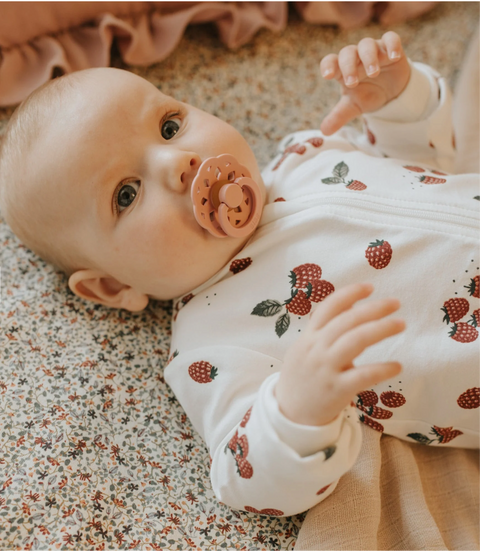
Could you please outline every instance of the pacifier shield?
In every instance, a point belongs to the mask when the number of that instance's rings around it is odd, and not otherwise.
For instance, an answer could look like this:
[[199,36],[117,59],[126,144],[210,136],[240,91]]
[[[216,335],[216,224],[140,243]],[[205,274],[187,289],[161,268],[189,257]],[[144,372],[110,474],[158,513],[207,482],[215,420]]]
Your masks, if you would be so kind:
[[217,237],[244,237],[249,235],[256,227],[260,221],[262,200],[259,186],[252,178],[247,168],[239,163],[232,155],[224,154],[217,157],[208,158],[201,164],[192,184],[191,193],[194,215],[199,225]]

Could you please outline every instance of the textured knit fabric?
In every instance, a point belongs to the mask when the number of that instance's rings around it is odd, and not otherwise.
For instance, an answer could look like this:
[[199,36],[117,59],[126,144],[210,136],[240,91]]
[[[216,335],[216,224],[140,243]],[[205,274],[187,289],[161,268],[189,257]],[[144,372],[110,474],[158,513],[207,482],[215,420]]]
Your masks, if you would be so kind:
[[[283,139],[278,155],[262,173],[269,193],[258,229],[237,257],[201,287],[176,302],[170,362],[164,376],[212,453],[211,478],[218,499],[232,507],[276,515],[291,515],[308,509],[331,494],[339,480],[354,464],[361,448],[362,422],[375,430],[424,445],[478,448],[478,420],[479,390],[477,325],[479,321],[478,194],[476,175],[448,175],[453,165],[451,98],[444,79],[427,67],[416,63],[409,85],[399,98],[366,119],[365,134],[346,129],[328,138],[317,131],[298,132]],[[305,328],[313,308],[334,290],[356,281],[369,281],[375,285],[374,298],[394,296],[402,300],[400,315],[406,320],[407,331],[365,350],[356,363],[398,360],[404,365],[400,376],[365,391],[330,426],[318,427],[300,426],[283,417],[273,394],[285,353]]]

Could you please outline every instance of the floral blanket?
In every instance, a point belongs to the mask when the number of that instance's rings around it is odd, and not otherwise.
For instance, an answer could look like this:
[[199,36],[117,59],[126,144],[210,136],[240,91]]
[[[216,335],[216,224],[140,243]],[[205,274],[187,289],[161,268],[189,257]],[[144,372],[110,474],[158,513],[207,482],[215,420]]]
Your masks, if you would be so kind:
[[278,518],[237,511],[217,502],[210,485],[208,452],[163,379],[162,368],[168,357],[170,332],[171,304],[157,302],[141,313],[133,314],[86,303],[69,292],[65,277],[42,262],[19,242],[0,219],[0,325],[1,333],[0,388],[0,548],[21,550],[61,548],[130,549],[293,549],[303,516]]

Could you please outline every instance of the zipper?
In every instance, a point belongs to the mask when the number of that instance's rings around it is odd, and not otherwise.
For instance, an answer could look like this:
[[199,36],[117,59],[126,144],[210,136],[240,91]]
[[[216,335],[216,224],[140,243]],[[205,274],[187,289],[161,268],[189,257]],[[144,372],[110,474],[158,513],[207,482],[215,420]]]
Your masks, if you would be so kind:
[[[346,206],[378,214],[398,216],[404,218],[418,218],[425,221],[441,222],[444,224],[477,230],[480,230],[480,219],[473,210],[469,210],[456,207],[448,207],[450,211],[446,210],[443,205],[436,204],[428,208],[428,203],[419,207],[417,203],[413,204],[405,201],[406,206],[398,205],[398,200],[392,201],[387,198],[381,198],[370,196],[368,198],[352,197],[347,197],[340,195],[326,193],[322,193],[322,198],[327,199],[323,204],[330,205]],[[309,202],[314,198],[318,200],[318,194],[302,197],[302,202]],[[458,212],[451,212],[452,209]]]

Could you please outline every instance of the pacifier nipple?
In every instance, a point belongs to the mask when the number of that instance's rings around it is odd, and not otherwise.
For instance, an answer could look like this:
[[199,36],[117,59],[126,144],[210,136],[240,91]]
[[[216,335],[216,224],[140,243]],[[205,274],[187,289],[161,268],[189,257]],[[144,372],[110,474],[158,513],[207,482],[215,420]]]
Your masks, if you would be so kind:
[[253,232],[260,220],[262,203],[260,189],[257,183],[251,179],[251,175],[247,168],[240,164],[232,155],[224,154],[217,157],[208,158],[201,164],[192,184],[191,193],[194,215],[199,225],[217,237],[244,237]]

